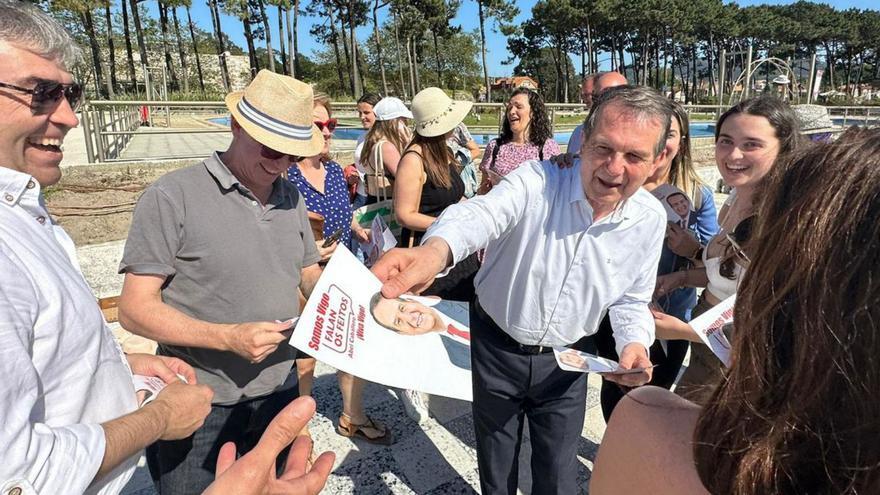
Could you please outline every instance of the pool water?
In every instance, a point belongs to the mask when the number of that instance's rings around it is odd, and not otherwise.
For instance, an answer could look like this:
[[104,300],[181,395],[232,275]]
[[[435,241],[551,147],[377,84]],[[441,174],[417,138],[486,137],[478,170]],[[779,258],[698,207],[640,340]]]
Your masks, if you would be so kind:
[[[691,138],[710,137],[714,136],[714,122],[691,122],[689,127]],[[347,140],[358,140],[366,131],[361,128],[337,128],[332,136],[336,139]],[[497,134],[491,133],[472,133],[475,142],[480,146],[484,146],[497,136]],[[561,145],[566,145],[572,133],[571,131],[565,131],[555,132],[553,136],[554,140]],[[210,119],[211,122],[223,125],[229,125],[229,117],[218,118]]]

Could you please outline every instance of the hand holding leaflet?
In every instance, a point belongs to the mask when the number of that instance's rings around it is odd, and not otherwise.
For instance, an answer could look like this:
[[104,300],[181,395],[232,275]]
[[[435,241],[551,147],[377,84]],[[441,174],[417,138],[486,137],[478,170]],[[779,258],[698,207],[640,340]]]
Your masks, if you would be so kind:
[[619,363],[611,360],[572,349],[563,347],[554,347],[554,354],[560,368],[567,371],[582,372],[591,372],[605,374],[619,375],[640,373],[657,365],[630,369],[619,369]]

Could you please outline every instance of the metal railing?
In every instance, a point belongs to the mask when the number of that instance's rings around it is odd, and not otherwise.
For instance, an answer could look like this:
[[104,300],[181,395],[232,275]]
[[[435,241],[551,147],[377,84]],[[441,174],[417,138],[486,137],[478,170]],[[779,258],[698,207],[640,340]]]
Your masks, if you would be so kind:
[[[149,156],[122,156],[136,136],[147,136],[227,134],[231,131],[225,123],[211,122],[212,118],[227,118],[229,114],[224,102],[128,101],[90,101],[82,106],[82,121],[89,163],[101,162],[205,158],[215,150],[206,143],[204,152],[186,153],[162,153],[168,150],[150,150]],[[499,132],[502,126],[504,103],[475,103],[471,113],[479,119],[475,124],[472,118],[469,127],[475,134],[490,134]],[[844,126],[855,124],[864,125],[880,125],[880,107],[858,106],[828,107],[830,116]],[[579,121],[558,122],[561,117],[586,117],[586,111],[583,105],[578,103],[547,103],[547,107],[552,126],[557,131],[566,131],[574,128]],[[717,105],[683,105],[694,121],[715,120],[728,106]],[[356,118],[357,104],[353,102],[333,103],[334,113],[359,130],[360,125]],[[347,148],[333,148],[337,152],[354,150],[353,144]],[[181,145],[186,149],[193,146]],[[698,115],[707,117],[701,120]]]

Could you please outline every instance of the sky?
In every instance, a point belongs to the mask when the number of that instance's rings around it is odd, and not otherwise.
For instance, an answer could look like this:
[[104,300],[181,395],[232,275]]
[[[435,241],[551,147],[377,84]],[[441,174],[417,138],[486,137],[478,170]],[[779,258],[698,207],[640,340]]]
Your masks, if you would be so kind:
[[[510,57],[504,36],[487,25],[487,60],[490,76],[510,76],[516,63],[505,65],[501,63]],[[299,22],[299,34],[298,41],[299,51],[309,56],[314,50],[324,48],[321,44],[311,39],[308,33],[310,26],[327,21],[323,18],[301,16]],[[472,31],[479,28],[476,0],[463,0],[458,15],[452,20],[452,24],[461,27],[466,31]],[[236,19],[221,14],[221,23],[224,31],[230,39],[242,48],[246,47],[242,24]],[[193,21],[203,29],[212,33],[210,13],[204,0],[194,0],[192,8]],[[834,0],[825,2],[838,9],[858,8],[863,9],[878,9],[877,0]],[[515,21],[520,23],[530,18],[532,8],[538,0],[524,0],[516,2],[521,12]],[[268,12],[274,47],[279,49],[277,9],[269,6]],[[737,2],[742,6],[761,4],[783,5],[793,3],[797,0],[741,0]],[[358,39],[363,43],[372,33],[372,23],[357,30]],[[158,18],[156,2],[146,2],[153,17]],[[388,13],[387,7],[379,11],[379,23],[383,23]],[[573,59],[574,66],[579,67],[579,59]],[[301,4],[307,4],[309,0],[301,0]]]

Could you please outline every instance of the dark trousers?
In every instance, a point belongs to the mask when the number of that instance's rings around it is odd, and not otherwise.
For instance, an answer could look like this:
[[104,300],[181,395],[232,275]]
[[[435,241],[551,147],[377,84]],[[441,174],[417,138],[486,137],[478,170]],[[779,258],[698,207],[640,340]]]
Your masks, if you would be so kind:
[[[664,388],[670,389],[674,383],[690,345],[688,341],[678,340],[667,340],[667,348],[665,352],[660,341],[656,340],[650,349],[650,358],[653,364],[658,365],[653,370],[652,379],[648,384]],[[595,342],[600,356],[617,361],[619,358],[616,351],[612,328],[610,322],[610,318],[606,315],[601,322],[598,331],[595,335]],[[603,379],[601,389],[601,405],[604,418],[608,422],[617,404],[626,394],[628,390],[618,384]]]
[[[484,495],[505,494],[513,495],[517,492],[518,464],[524,420],[528,420],[532,451],[531,468],[533,482],[531,494],[577,494],[585,489],[576,485],[578,466],[576,454],[584,423],[587,383],[586,374],[560,370],[552,353],[526,354],[484,313],[472,304],[470,317],[473,384],[473,415],[481,490]],[[594,353],[592,338],[586,338],[571,346]]]
[[[148,465],[158,493],[162,495],[178,495],[201,494],[215,478],[216,460],[220,449],[225,442],[234,441],[239,456],[245,454],[254,447],[275,415],[299,395],[295,385],[292,389],[276,392],[268,396],[229,406],[213,406],[202,427],[188,438],[172,441],[159,441],[145,449]],[[283,466],[288,453],[286,448],[278,457],[277,466]]]

